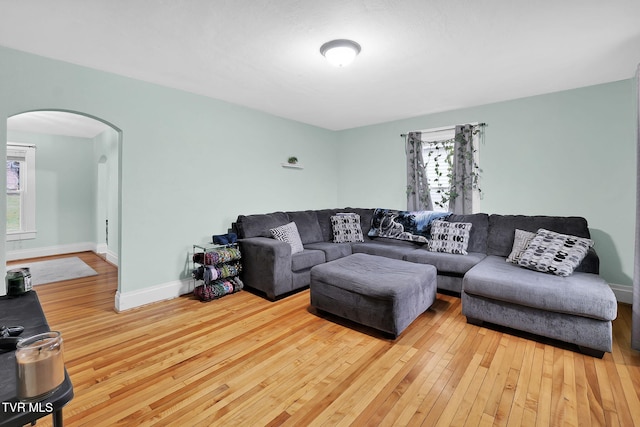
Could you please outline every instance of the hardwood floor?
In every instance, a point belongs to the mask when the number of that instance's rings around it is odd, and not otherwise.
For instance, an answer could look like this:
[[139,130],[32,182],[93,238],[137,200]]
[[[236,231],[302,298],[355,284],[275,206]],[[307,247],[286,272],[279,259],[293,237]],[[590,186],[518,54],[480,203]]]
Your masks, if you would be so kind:
[[[487,425],[531,426],[587,425],[640,426],[640,353],[630,349],[631,306],[620,303],[618,317],[614,324],[614,350],[600,359],[585,356],[559,344],[552,345],[495,329],[469,325],[460,312],[460,298],[439,293],[436,303],[413,323],[395,342],[367,330],[310,312],[308,290],[273,303],[245,291],[204,304],[187,296],[120,313],[113,310],[117,279],[117,269],[92,253],[75,254],[99,272],[97,276],[35,287],[52,329],[61,330],[65,341],[65,361],[75,389],[75,397],[64,410],[66,426],[157,425],[184,426],[237,425],[247,426],[366,425],[482,426]],[[51,425],[48,418],[38,422],[39,426]]]

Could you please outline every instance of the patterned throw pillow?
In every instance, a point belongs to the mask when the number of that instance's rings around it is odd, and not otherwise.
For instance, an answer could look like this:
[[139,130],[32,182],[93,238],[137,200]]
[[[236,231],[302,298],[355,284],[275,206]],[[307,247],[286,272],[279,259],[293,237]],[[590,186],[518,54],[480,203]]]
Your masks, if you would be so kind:
[[363,234],[360,222],[360,215],[353,213],[339,213],[331,217],[331,221],[333,233],[333,243],[359,242],[364,242]]
[[554,232],[540,228],[520,258],[518,265],[532,270],[549,273],[565,277],[571,275],[575,269],[585,257],[590,247],[593,246],[593,241],[590,239],[567,235]]
[[471,223],[452,222],[442,221],[433,221],[431,227],[431,238],[428,243],[428,250],[435,252],[443,252],[457,254],[467,255],[467,249],[469,241],[470,232],[472,225]]
[[534,233],[518,229],[515,230],[514,243],[511,252],[506,261],[510,263],[517,264],[525,250],[527,249],[531,241],[536,235],[536,233]]
[[298,253],[303,251],[303,245],[295,222],[291,222],[287,224],[276,228],[270,229],[271,235],[276,239],[290,244],[292,249],[292,254]]

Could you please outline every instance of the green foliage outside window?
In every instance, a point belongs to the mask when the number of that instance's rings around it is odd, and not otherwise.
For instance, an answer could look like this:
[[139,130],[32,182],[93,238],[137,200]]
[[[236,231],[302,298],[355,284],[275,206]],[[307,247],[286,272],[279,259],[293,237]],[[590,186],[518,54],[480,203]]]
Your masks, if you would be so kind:
[[20,218],[20,194],[7,194],[7,232],[20,231],[21,227]]

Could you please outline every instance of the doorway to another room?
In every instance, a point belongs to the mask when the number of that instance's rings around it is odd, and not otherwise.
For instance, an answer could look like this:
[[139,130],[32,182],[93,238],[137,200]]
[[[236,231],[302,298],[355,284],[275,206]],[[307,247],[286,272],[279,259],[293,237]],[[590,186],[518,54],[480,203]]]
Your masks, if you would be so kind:
[[[52,110],[24,112],[7,119],[7,204],[6,257],[8,268],[13,268],[23,260],[32,263],[46,263],[48,257],[65,258],[63,263],[76,263],[79,274],[96,274],[84,271],[77,255],[86,252],[94,252],[114,266],[119,266],[120,208],[120,188],[119,167],[121,131],[106,122],[83,113]],[[53,265],[46,268],[49,274],[55,269]],[[70,264],[62,269],[73,269]],[[34,277],[36,285],[39,279]]]

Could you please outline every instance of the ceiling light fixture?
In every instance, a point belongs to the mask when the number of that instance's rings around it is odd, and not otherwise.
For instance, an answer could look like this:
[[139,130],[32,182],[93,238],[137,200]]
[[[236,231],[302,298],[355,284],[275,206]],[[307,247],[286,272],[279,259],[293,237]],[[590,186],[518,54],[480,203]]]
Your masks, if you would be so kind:
[[361,51],[361,46],[357,43],[353,41],[344,39],[339,39],[337,40],[333,40],[323,44],[320,48],[320,52],[328,61],[331,64],[338,67],[343,67],[349,65]]

